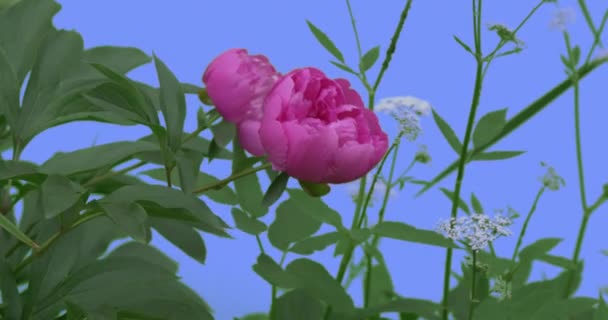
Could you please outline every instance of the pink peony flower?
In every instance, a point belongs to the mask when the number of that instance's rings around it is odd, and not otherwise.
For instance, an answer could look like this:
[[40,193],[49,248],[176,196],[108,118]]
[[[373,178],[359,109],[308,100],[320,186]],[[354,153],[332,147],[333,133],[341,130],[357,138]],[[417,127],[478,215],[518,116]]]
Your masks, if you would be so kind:
[[380,128],[376,115],[364,107],[361,97],[350,87],[350,83],[343,79],[328,79],[323,72],[314,68],[301,68],[288,73],[275,84],[265,99],[263,117],[259,131],[262,144],[274,169],[287,172],[290,176],[313,183],[344,183],[360,178],[373,168],[381,159],[388,148],[388,137]]
[[257,134],[262,116],[262,106],[265,97],[280,75],[270,63],[267,57],[260,55],[249,55],[245,49],[231,49],[218,56],[210,63],[205,72],[202,79],[206,86],[208,96],[224,119],[237,125],[239,140],[244,149],[257,156],[264,155],[264,150]]

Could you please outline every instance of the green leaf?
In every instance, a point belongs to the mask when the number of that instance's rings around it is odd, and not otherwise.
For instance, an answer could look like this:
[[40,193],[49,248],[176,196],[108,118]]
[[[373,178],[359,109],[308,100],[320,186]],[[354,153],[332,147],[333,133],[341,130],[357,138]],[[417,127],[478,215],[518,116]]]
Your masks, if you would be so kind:
[[377,61],[379,57],[380,53],[380,46],[377,46],[371,49],[363,55],[359,64],[360,69],[363,73],[364,72],[372,68],[373,66]]
[[297,287],[305,290],[314,297],[318,298],[331,306],[333,310],[340,312],[351,311],[354,307],[353,301],[342,286],[327,271],[321,264],[308,259],[301,258],[293,261],[286,267],[285,272],[296,278],[298,283]]
[[253,269],[258,275],[271,284],[277,286],[281,288],[292,288],[297,286],[297,281],[294,277],[283,270],[280,265],[275,262],[272,258],[265,254],[260,254],[257,259],[257,263],[253,265]]
[[447,248],[459,248],[454,242],[433,231],[420,229],[414,227],[400,222],[385,221],[378,224],[371,229],[372,233],[378,236],[411,242],[419,243],[436,246]]
[[602,295],[600,293],[599,298],[599,304],[597,310],[595,311],[593,320],[599,320],[608,319],[608,306],[605,301]]
[[476,154],[474,154],[471,158],[471,160],[476,161],[500,160],[503,160],[515,157],[525,153],[525,151],[489,151],[491,152],[487,152]]
[[343,55],[330,38],[322,31],[309,21],[307,20],[307,24],[309,28],[313,34],[320,44],[338,60],[343,63],[345,63]]
[[143,243],[147,243],[151,240],[151,235],[147,221],[148,216],[143,207],[134,202],[111,202],[102,200],[97,202],[103,210],[119,228],[129,235],[135,240]]
[[[456,201],[458,201],[458,207],[462,209],[464,212],[470,215],[471,213],[469,208],[465,201],[460,198]],[[445,188],[440,188],[440,189],[452,203],[454,201],[455,195],[453,192]]]
[[[212,213],[208,206],[201,200],[195,196],[184,193],[178,190],[156,185],[133,185],[123,187],[108,195],[104,200],[111,203],[132,202],[137,202],[143,207],[150,216],[178,220],[187,223],[200,230],[222,236],[228,236],[225,230],[227,225],[219,217]],[[159,211],[159,207],[164,209]]]
[[566,270],[575,270],[576,268],[576,264],[572,262],[572,260],[568,258],[565,257],[552,255],[548,254],[544,254],[536,258],[535,259],[539,261],[542,261],[555,266],[560,267]]
[[288,250],[290,244],[304,239],[316,233],[321,228],[321,221],[317,220],[303,212],[305,209],[300,206],[301,205],[290,198],[279,205],[276,210],[276,218],[269,227],[268,232],[268,238],[273,246],[283,251]]
[[53,28],[52,23],[53,16],[59,11],[61,6],[56,2],[52,0],[28,1],[23,0],[7,10],[0,11],[0,30],[19,30],[19,32],[2,32],[0,35],[0,46],[4,51],[17,77],[18,86],[21,86],[27,74],[31,68],[40,50],[40,46],[44,43],[45,35]]
[[287,186],[290,177],[287,173],[281,172],[272,182],[264,195],[262,200],[262,204],[269,207],[277,201],[278,201],[281,196],[284,192]]
[[149,264],[160,267],[170,273],[175,275],[178,271],[179,267],[178,263],[172,260],[164,253],[157,248],[149,244],[145,244],[137,242],[128,242],[119,246],[111,252],[109,256],[114,258],[123,257],[128,258],[132,257],[145,260]]
[[504,127],[506,123],[506,115],[507,109],[505,108],[499,110],[493,111],[486,114],[480,118],[475,128],[472,136],[472,140],[475,147],[479,148],[484,146],[500,133]]
[[186,193],[191,193],[195,188],[197,184],[198,176],[203,159],[203,154],[199,152],[194,151],[185,149],[180,149],[175,156],[177,164],[178,173],[179,177],[178,181],[174,180],[176,184],[179,183],[182,190]]
[[52,218],[62,213],[72,207],[85,193],[85,189],[64,176],[52,174],[47,177],[47,179],[41,184],[42,204],[44,211],[44,216],[48,219]]
[[457,154],[460,155],[462,148],[462,144],[451,127],[449,125],[435,110],[432,110],[434,120],[437,125],[448,143]]
[[101,64],[106,66],[123,74],[129,72],[137,67],[150,62],[151,58],[141,50],[137,48],[131,47],[107,46],[98,46],[85,50],[84,55],[84,61],[90,64]]
[[9,61],[1,46],[0,47],[0,114],[4,115],[9,125],[14,125],[20,111],[19,108],[19,84],[17,78]]
[[0,274],[2,275],[0,278],[0,296],[2,303],[3,301],[4,308],[2,315],[8,319],[20,319],[23,305],[21,296],[20,296],[15,275],[11,267],[5,258],[4,253],[0,253]]
[[213,139],[217,144],[218,146],[223,147],[227,145],[233,140],[236,135],[236,129],[235,125],[226,121],[222,121],[217,124],[210,127],[213,134]]
[[4,215],[0,214],[0,226],[10,234],[24,243],[33,248],[38,248],[39,246],[23,232],[11,221]]
[[477,213],[485,213],[485,212],[481,203],[474,193],[471,193],[471,204],[474,212]]
[[4,181],[12,179],[16,179],[25,180],[38,184],[42,183],[45,180],[46,176],[38,171],[38,166],[32,163],[24,161],[8,161],[0,159],[0,181]]
[[387,312],[413,313],[422,317],[435,320],[439,318],[435,314],[440,311],[440,306],[433,302],[425,300],[408,298],[400,298],[382,305],[356,311],[353,315],[356,315],[357,319],[364,319]]
[[154,55],[154,61],[160,86],[160,107],[165,121],[168,134],[168,145],[172,152],[177,152],[181,145],[181,141],[186,113],[186,105],[184,93],[180,83],[175,76],[164,63],[159,58]]
[[539,258],[543,256],[557,246],[563,239],[559,238],[544,238],[538,240],[522,249],[519,253],[520,260],[525,261],[531,261]]
[[231,209],[232,216],[235,222],[236,228],[242,231],[255,236],[260,234],[267,230],[267,226],[262,222],[256,219],[249,216],[241,210],[235,207]]
[[68,300],[65,301],[66,307],[67,320],[78,320],[87,319],[88,315],[86,311],[81,308],[77,305],[73,303]]
[[97,309],[106,305],[110,305],[116,310],[131,313],[157,317],[161,319],[213,319],[205,302],[191,290],[183,285],[174,274],[162,267],[138,256],[111,256],[107,258],[90,264],[76,271],[67,279],[54,289],[52,294],[39,303],[35,314],[37,319],[48,319],[52,316],[51,312],[54,306],[61,303],[63,299],[68,299],[85,309]]
[[158,150],[158,146],[148,142],[142,141],[118,142],[105,144],[66,153],[62,152],[57,153],[40,166],[40,172],[50,174],[69,175],[98,169],[106,167],[114,166],[129,159],[135,155],[142,152]]
[[[569,77],[548,91],[507,121],[500,133],[484,146],[474,150],[473,155],[480,153],[500,141],[529,120],[552,103],[556,99],[574,85],[573,78]],[[459,160],[456,160],[433,178],[428,185],[426,185],[417,192],[416,196],[420,196],[453,172],[457,170]],[[606,61],[597,60],[584,65],[577,70],[578,80],[582,80]]]
[[251,313],[253,314],[249,314],[242,317],[234,318],[234,320],[267,320],[269,319],[267,315],[264,313]]
[[304,290],[300,289],[295,289],[284,294],[276,300],[275,311],[275,315],[274,319],[279,320],[315,320],[322,319],[325,308],[318,299],[312,296]]
[[344,71],[353,75],[358,76],[359,74],[355,71],[346,65],[338,62],[332,61],[330,61],[331,64]]
[[454,40],[460,45],[468,52],[474,56],[476,56],[475,55],[470,47],[465,43],[460,38],[455,35],[453,35]]
[[284,202],[286,207],[292,210],[300,212],[313,218],[318,221],[332,225],[338,230],[346,230],[342,223],[341,215],[337,212],[329,207],[320,199],[311,197],[301,190],[293,189],[286,189],[290,196],[288,200]]
[[315,183],[307,182],[302,180],[298,180],[299,183],[302,188],[303,192],[304,191],[309,195],[313,197],[321,197],[328,194],[331,190],[330,186],[328,184],[322,183]]
[[[367,293],[369,297],[369,306],[375,306],[382,305],[390,301],[392,297],[394,290],[393,283],[389,271],[384,263],[380,263],[372,266],[370,274],[370,284],[369,293]],[[363,287],[364,293],[366,289],[365,285],[366,281],[363,281]]]
[[177,247],[183,252],[195,260],[204,265],[206,258],[206,246],[200,234],[190,226],[184,223],[168,219],[164,219],[151,217],[149,218],[150,224],[156,230],[165,238]]
[[[246,211],[252,214],[256,218],[262,217],[268,213],[268,208],[262,204],[263,194],[258,179],[257,174],[253,173],[237,179],[233,181],[236,193],[240,206]],[[246,158],[244,151],[236,139],[233,144],[233,149],[234,159],[232,165],[232,174],[235,174],[252,166],[247,164],[248,157]]]
[[44,43],[41,48],[29,78],[23,98],[23,102],[17,119],[13,126],[14,135],[20,139],[24,145],[31,140],[33,136],[47,127],[46,122],[49,116],[48,111],[54,109],[51,105],[59,99],[66,99],[65,94],[69,92],[66,80],[68,80],[71,72],[80,65],[83,53],[83,41],[80,35],[73,31],[59,31],[53,30],[48,33]]
[[316,236],[309,237],[299,241],[296,241],[288,250],[302,255],[308,255],[312,254],[316,251],[321,251],[334,244],[344,237],[340,232],[335,231]]

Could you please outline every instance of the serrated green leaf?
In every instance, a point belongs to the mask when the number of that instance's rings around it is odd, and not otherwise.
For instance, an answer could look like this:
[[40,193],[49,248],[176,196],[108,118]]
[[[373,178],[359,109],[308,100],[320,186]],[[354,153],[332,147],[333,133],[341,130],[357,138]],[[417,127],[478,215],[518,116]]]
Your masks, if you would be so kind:
[[330,38],[326,34],[313,24],[307,20],[307,24],[309,28],[313,34],[320,44],[338,60],[344,64],[344,59],[343,55]]
[[453,130],[445,120],[434,110],[432,110],[434,120],[437,125],[448,143],[458,155],[462,150],[462,144],[456,135]]
[[278,201],[281,196],[284,192],[287,186],[290,177],[287,173],[281,172],[272,182],[268,188],[262,200],[262,204],[269,207],[277,201]]
[[371,49],[365,53],[362,57],[360,62],[359,65],[361,71],[364,72],[372,68],[373,66],[377,61],[379,57],[380,53],[380,46],[376,46]]
[[531,244],[525,247],[519,252],[519,256],[520,260],[525,261],[531,261],[541,257],[554,248],[564,239],[558,238],[544,238],[538,240]]
[[483,147],[499,134],[503,129],[506,123],[506,115],[507,109],[506,108],[494,111],[493,111],[486,114],[480,118],[474,130],[472,137],[473,144],[477,148]]
[[405,223],[389,221],[385,221],[378,224],[371,229],[372,233],[378,236],[383,237],[412,242],[447,248],[459,248],[454,242],[433,231],[428,230],[418,229],[410,225],[405,224]]
[[256,219],[249,216],[241,210],[235,207],[234,206],[231,210],[232,216],[235,222],[236,228],[242,231],[252,235],[258,235],[263,232],[267,230],[267,226],[262,222]]

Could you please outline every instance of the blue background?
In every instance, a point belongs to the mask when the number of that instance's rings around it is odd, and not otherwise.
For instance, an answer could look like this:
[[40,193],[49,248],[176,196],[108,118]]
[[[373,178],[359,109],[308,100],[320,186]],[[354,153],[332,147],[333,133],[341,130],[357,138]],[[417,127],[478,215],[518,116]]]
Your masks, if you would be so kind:
[[[324,70],[331,77],[347,77],[365,98],[365,93],[359,81],[329,64],[330,55],[316,42],[305,23],[307,18],[330,35],[351,65],[356,65],[356,47],[345,2],[321,0],[303,1],[268,0],[264,1],[162,1],[124,0],[88,1],[62,0],[63,8],[54,20],[57,27],[76,30],[83,34],[86,47],[105,45],[133,46],[160,57],[182,81],[200,85],[202,73],[210,60],[226,49],[240,47],[267,55],[279,71],[286,72],[296,67],[314,66]],[[574,139],[573,96],[570,90],[537,116],[496,146],[494,150],[527,150],[524,155],[508,161],[471,163],[466,171],[462,196],[468,201],[471,191],[477,193],[487,211],[511,206],[525,216],[541,184],[537,179],[546,171],[538,163],[546,160],[566,179],[566,187],[556,192],[546,192],[530,225],[524,246],[542,237],[561,237],[566,238],[552,253],[571,257],[582,214],[579,198]],[[377,98],[411,95],[426,99],[452,126],[459,137],[463,137],[473,88],[475,62],[451,37],[455,34],[472,45],[471,1],[414,1],[391,65],[377,94]],[[153,243],[179,262],[183,281],[200,293],[214,309],[216,318],[222,320],[256,311],[266,311],[269,305],[270,287],[251,270],[259,251],[253,237],[234,229],[234,240],[205,236],[208,252],[207,264],[199,265],[155,233]],[[548,27],[555,5],[545,5],[518,34],[527,45],[522,54],[499,59],[492,64],[484,86],[478,115],[507,106],[509,118],[565,78],[559,55],[565,52],[562,34]],[[607,162],[608,70],[604,67],[582,81],[581,101],[583,147],[589,203],[596,200],[608,179]],[[401,295],[440,300],[445,250],[383,239],[381,246],[392,274],[396,289]],[[149,133],[144,127],[122,127],[83,122],[51,129],[35,138],[22,155],[23,160],[42,162],[57,151],[70,151],[96,144],[137,138]],[[416,200],[413,196],[420,186],[408,185],[389,204],[386,219],[404,221],[421,228],[432,229],[438,220],[449,216],[451,204],[437,187]],[[364,51],[381,44],[383,57],[405,1],[374,1],[352,0]],[[585,274],[578,294],[597,297],[599,288],[608,285],[608,258],[599,252],[607,248],[608,207],[603,206],[592,216],[581,255],[585,260]],[[431,165],[416,165],[411,173],[420,179],[431,178],[457,158],[429,116],[421,120],[424,132],[417,142],[428,144],[433,160]],[[514,28],[537,1],[485,1],[482,23],[503,23]],[[324,200],[350,223],[354,206],[344,186],[338,184]],[[593,39],[578,9],[577,20],[569,28],[574,42],[582,46],[584,58]],[[129,74],[136,79],[158,86],[153,65],[149,64]],[[397,172],[405,168],[415,154],[416,144],[403,142]],[[229,174],[228,162],[214,161],[212,165],[203,164],[203,170],[221,178]],[[327,250],[314,256],[334,275],[340,262]],[[510,257],[516,238],[500,238],[495,244],[499,254]],[[533,279],[556,275],[559,269],[539,262],[533,272]],[[186,131],[195,130],[196,97],[190,96]],[[606,8],[602,1],[588,1],[595,21],[599,21]],[[499,38],[485,28],[483,46],[486,53],[493,49]],[[396,123],[388,116],[380,115],[382,125],[392,138],[396,135]],[[209,202],[213,210],[227,221],[231,221],[228,207]],[[361,285],[356,281],[351,290],[357,302],[361,301]],[[454,174],[440,185],[452,189]],[[520,230],[523,216],[512,228],[516,234]],[[377,65],[368,75],[374,80],[378,70]],[[563,6],[575,6],[575,1],[562,1]],[[271,253],[277,261],[281,255],[276,250]],[[272,213],[265,218],[271,222]]]

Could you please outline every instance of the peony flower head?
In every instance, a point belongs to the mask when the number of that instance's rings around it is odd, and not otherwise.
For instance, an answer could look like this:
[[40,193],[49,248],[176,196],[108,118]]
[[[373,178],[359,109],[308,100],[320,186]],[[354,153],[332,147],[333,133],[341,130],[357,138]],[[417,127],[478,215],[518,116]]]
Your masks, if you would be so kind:
[[263,116],[259,130],[261,142],[275,170],[286,171],[290,176],[313,183],[340,183],[349,182],[359,178],[371,170],[381,159],[388,148],[388,138],[379,125],[376,115],[365,108],[362,100],[356,91],[350,88],[350,83],[343,79],[330,79],[321,71],[315,68],[301,68],[288,73],[275,84],[265,99]]

